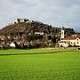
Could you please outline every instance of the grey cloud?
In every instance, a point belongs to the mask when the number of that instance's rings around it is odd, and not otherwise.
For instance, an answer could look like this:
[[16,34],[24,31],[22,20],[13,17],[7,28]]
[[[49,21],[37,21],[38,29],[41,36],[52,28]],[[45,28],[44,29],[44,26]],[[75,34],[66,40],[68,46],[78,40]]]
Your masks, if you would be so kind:
[[70,27],[71,26],[75,28],[76,27],[74,26],[79,27],[80,23],[79,24],[80,18],[80,0],[6,0],[6,3],[5,0],[0,0],[0,26],[5,25],[10,22],[15,20],[15,19],[19,17],[24,18],[28,18],[44,22],[50,24],[54,25],[55,26],[62,26],[62,25]]

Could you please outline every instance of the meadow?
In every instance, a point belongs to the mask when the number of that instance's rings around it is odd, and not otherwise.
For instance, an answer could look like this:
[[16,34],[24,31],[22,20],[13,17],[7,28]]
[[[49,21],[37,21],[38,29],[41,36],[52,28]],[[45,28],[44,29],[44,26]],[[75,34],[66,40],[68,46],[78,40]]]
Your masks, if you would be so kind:
[[80,80],[80,50],[65,50],[67,49],[61,50],[57,50],[49,49],[51,50],[45,49],[39,49],[23,50],[14,49],[10,49],[8,50],[0,50],[0,80]]

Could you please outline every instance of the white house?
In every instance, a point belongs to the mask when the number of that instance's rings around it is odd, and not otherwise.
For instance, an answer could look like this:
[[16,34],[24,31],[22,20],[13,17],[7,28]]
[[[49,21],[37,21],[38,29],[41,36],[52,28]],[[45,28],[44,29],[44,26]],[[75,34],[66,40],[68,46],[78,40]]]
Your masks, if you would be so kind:
[[77,35],[77,34],[73,35],[72,35],[62,39],[59,41],[59,47],[61,44],[61,46],[65,43],[69,45],[70,46],[80,46],[80,39]]
[[36,35],[44,35],[44,32],[35,32]]
[[14,42],[11,42],[10,46],[11,48],[15,48],[16,46]]

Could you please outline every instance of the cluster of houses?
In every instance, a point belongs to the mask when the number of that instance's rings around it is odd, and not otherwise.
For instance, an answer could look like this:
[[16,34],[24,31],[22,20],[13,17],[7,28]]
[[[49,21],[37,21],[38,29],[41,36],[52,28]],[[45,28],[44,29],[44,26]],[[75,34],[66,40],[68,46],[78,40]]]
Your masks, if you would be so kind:
[[[3,38],[2,39],[0,35],[0,48],[3,48],[1,49],[6,48],[30,48],[30,45],[34,45],[33,46],[37,43],[43,44],[40,42],[43,42],[38,39],[37,41],[30,41],[32,42],[27,41],[24,39],[18,39],[18,38],[13,41],[4,41]],[[75,34],[65,37],[64,30],[61,30],[61,38],[58,42],[59,47],[80,47],[80,38],[78,34]],[[45,35],[44,34],[43,32],[35,32],[35,34],[41,35]]]
[[[26,38],[22,35],[11,36],[9,35],[7,36],[3,35],[5,36],[1,35],[0,38],[0,47],[1,49],[12,48],[16,48],[23,49],[28,48],[39,47],[39,45],[43,45],[42,41],[43,43],[43,41],[39,39],[35,40],[29,40],[31,41],[24,39]],[[34,35],[44,36],[44,32],[35,32]],[[13,40],[11,40],[12,37]],[[30,33],[29,36],[31,35]]]
[[9,48],[20,48],[24,46],[24,40],[17,40],[13,41],[7,40],[1,40],[0,38],[0,48],[4,49]]

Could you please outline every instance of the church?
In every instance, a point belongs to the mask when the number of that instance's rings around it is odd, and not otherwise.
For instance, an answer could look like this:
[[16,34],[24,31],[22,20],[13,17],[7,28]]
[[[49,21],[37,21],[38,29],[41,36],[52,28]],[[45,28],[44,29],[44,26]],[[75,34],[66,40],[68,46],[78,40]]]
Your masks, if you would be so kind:
[[61,33],[61,38],[59,42],[59,47],[62,47],[60,46],[65,47],[63,46],[70,47],[68,46],[73,47],[80,47],[80,36],[77,34],[75,34],[65,37],[65,32],[62,28]]

